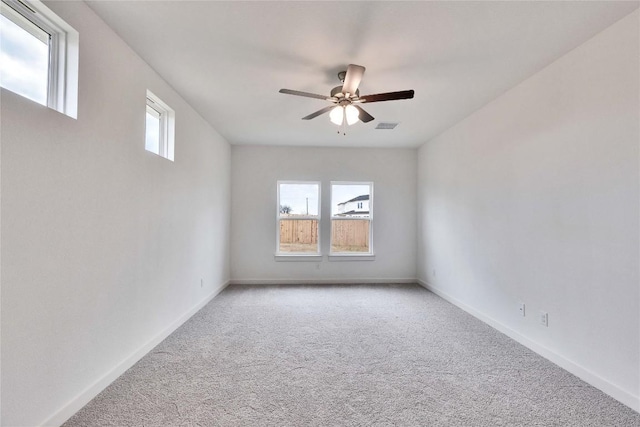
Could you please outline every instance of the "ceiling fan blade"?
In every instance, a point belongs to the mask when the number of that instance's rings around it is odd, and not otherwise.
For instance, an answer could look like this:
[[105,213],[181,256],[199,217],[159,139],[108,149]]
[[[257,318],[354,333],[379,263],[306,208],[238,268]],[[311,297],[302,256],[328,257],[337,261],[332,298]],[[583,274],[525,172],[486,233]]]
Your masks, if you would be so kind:
[[311,93],[293,90],[287,89],[280,89],[279,91],[280,93],[293,95],[307,97],[331,101],[333,99],[332,98],[325,96]]
[[358,105],[354,105],[354,106],[359,112],[359,118],[363,123],[367,123],[375,119],[374,118],[373,116],[372,116],[359,106]]
[[365,67],[357,65],[350,64],[347,69],[342,89],[342,93],[346,95],[347,93],[352,95],[355,94],[358,87],[365,71]]
[[337,107],[335,105],[331,105],[329,106],[324,108],[306,116],[301,119],[304,120],[309,120],[314,118],[318,116],[326,113],[330,111],[332,109]]
[[360,96],[359,99],[362,102],[367,102],[367,103],[393,100],[410,99],[414,97],[414,90],[408,90],[404,91],[392,92],[385,93]]

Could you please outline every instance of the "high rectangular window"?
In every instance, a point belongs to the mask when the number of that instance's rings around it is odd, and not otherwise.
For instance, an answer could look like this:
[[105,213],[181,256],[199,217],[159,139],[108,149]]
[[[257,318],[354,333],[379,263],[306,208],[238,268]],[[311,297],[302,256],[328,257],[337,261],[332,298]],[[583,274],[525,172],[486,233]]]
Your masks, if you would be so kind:
[[276,251],[278,255],[318,255],[320,251],[320,183],[305,181],[278,181],[277,186],[277,246]]
[[173,161],[174,155],[175,113],[171,108],[151,92],[147,90],[145,129],[145,148],[146,150]]
[[48,84],[49,76],[48,70],[49,60],[49,34],[10,8],[4,7],[0,16],[1,60],[2,64],[0,78],[3,87],[43,105],[47,105]]
[[39,1],[0,0],[0,86],[13,92],[72,117],[77,118],[78,64],[78,32],[76,31]]
[[372,236],[373,206],[373,182],[331,182],[331,255],[373,255]]

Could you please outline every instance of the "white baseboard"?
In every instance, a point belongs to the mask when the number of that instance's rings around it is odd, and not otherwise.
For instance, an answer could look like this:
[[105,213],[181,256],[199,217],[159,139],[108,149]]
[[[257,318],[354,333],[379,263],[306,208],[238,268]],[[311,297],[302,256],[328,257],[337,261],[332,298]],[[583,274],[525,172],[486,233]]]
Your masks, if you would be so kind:
[[303,285],[324,284],[402,284],[417,283],[416,278],[388,278],[384,279],[376,278],[327,278],[329,279],[320,278],[312,279],[307,278],[303,279],[232,279],[230,282],[231,285],[276,285],[281,284],[286,285],[299,284]]
[[45,426],[60,426],[127,370],[140,360],[144,356],[190,318],[229,285],[230,281],[228,279],[224,284],[190,309],[173,322],[165,329],[144,344],[87,388],[56,412],[40,425]]
[[173,322],[167,328],[143,345],[51,416],[39,425],[48,426],[60,426],[157,345],[196,313],[229,285],[272,284],[350,284],[381,283],[417,283],[513,339],[607,394],[636,411],[640,412],[640,398],[620,388],[594,373],[538,343],[533,341],[494,319],[482,313],[422,280],[413,278],[403,278],[401,279],[242,279],[229,280],[190,309]]
[[420,285],[470,314],[497,330],[501,332],[550,361],[578,377],[589,384],[597,388],[618,401],[628,406],[635,411],[640,412],[640,396],[636,396],[619,387],[589,370],[523,335],[500,322],[464,303],[425,281],[418,279],[417,281]]

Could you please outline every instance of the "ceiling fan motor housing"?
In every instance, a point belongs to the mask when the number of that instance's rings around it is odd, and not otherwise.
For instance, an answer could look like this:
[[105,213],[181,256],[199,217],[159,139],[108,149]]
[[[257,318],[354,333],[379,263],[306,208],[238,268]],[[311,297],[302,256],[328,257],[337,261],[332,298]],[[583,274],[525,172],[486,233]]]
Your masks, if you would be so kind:
[[[331,91],[329,96],[334,97],[338,99],[343,98],[344,98],[344,94],[342,92],[342,86],[335,86]],[[356,89],[355,97],[359,97],[359,89]],[[351,94],[350,98],[354,98],[354,94]]]

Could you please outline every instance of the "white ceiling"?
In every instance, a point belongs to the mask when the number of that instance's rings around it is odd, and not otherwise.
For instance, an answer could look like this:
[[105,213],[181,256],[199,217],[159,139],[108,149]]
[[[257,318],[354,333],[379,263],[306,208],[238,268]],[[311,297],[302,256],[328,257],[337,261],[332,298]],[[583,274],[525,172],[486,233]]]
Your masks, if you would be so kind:
[[[416,147],[448,128],[638,7],[638,2],[587,1],[511,2],[339,2],[89,1],[89,6],[232,144],[375,147]],[[361,94],[415,89],[415,99],[362,105],[376,119],[368,124],[358,123],[348,128],[346,136],[337,134],[338,127],[330,123],[327,114],[306,122],[300,118],[329,105],[326,101],[280,94],[278,89],[285,88],[328,95],[331,88],[340,84],[336,74],[352,62],[367,67],[360,88]],[[401,123],[395,130],[374,130],[380,121]]]

